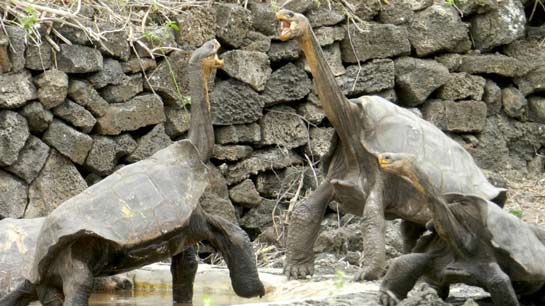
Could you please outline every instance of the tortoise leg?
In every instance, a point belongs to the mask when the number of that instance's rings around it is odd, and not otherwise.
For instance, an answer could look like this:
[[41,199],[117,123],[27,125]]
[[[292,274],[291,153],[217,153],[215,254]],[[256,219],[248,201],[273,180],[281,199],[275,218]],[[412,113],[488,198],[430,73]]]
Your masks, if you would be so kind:
[[363,218],[362,227],[364,256],[363,261],[364,268],[357,273],[354,278],[356,281],[369,280],[375,280],[379,278],[383,275],[386,264],[385,251],[385,239],[384,237],[385,223],[383,201],[383,191],[384,187],[382,179],[379,177],[369,194],[363,210]]
[[38,297],[42,305],[43,306],[62,306],[64,301],[64,297],[61,291],[57,288],[52,286],[42,285],[38,285],[36,289]]
[[198,266],[195,251],[193,245],[179,254],[175,255],[172,259],[171,267],[173,295],[174,303],[184,303],[191,304],[193,296],[193,286]]
[[510,306],[519,306],[519,304],[509,276],[503,272],[497,263],[493,262],[494,263],[486,263],[479,266],[477,270],[472,273],[472,276],[476,279],[477,283],[483,286],[490,294],[495,305]]
[[[65,300],[62,306],[89,306],[88,302],[93,284],[93,276],[86,262],[81,261],[77,258],[71,258],[69,264],[63,264],[64,271],[61,275],[63,283],[63,291],[65,296]],[[69,266],[69,268],[65,267]]]
[[404,253],[410,253],[416,244],[417,241],[422,234],[426,231],[426,227],[416,223],[405,220],[401,220],[400,229],[402,237],[403,243]]
[[286,249],[287,248],[286,260],[284,264],[284,274],[289,278],[304,278],[313,275],[314,271],[314,256],[313,247],[319,233],[321,221],[323,220],[327,206],[333,196],[333,188],[330,182],[325,180],[312,194],[308,199],[296,205],[291,213],[289,221]]
[[401,300],[405,298],[407,294],[414,286],[420,277],[425,273],[432,261],[432,257],[425,253],[410,253],[412,254],[403,255],[395,259],[388,270],[381,285],[379,300],[380,304],[388,306],[395,305]]
[[3,297],[0,301],[0,306],[27,306],[32,302],[38,299],[38,297],[36,294],[36,288],[29,280],[25,280],[19,284],[14,291]]

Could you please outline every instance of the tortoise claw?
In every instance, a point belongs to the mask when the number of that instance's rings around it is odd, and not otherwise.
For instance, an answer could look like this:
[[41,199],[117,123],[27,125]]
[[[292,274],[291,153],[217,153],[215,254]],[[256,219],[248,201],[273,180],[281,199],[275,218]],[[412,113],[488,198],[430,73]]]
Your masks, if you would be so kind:
[[400,302],[398,298],[396,297],[394,293],[389,290],[387,290],[381,289],[380,292],[379,297],[379,301],[378,299],[379,304],[386,306],[395,306]]
[[306,263],[304,264],[286,264],[284,268],[283,273],[287,276],[289,280],[292,279],[304,279],[308,276],[312,276],[314,272],[314,267],[313,263]]

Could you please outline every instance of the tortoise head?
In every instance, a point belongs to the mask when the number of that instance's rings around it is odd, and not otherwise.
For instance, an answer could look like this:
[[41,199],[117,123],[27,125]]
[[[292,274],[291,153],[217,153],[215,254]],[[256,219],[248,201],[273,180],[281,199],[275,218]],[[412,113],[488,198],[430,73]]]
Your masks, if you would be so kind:
[[190,64],[196,64],[200,65],[205,69],[211,70],[215,68],[223,68],[223,60],[219,59],[217,55],[218,50],[221,46],[219,42],[215,39],[212,39],[203,44],[203,45],[194,51],[190,59]]
[[378,162],[382,170],[388,173],[394,174],[399,176],[407,181],[423,194],[424,192],[416,166],[416,156],[412,154],[404,153],[382,153],[378,155]]
[[305,29],[310,26],[308,19],[304,15],[285,9],[281,9],[276,14],[276,18],[280,23],[280,34],[279,36],[280,40],[285,41],[302,36],[305,32]]

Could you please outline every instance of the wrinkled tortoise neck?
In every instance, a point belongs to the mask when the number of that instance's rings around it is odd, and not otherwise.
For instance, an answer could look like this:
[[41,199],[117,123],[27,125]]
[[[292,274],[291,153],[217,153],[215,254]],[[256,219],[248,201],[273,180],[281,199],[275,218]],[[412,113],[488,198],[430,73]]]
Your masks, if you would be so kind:
[[214,133],[210,111],[210,104],[208,90],[208,80],[213,68],[205,66],[199,60],[195,63],[190,63],[189,68],[189,82],[191,101],[191,116],[189,132],[189,139],[196,147],[198,151],[200,160],[204,162],[208,161],[212,153],[214,142]]

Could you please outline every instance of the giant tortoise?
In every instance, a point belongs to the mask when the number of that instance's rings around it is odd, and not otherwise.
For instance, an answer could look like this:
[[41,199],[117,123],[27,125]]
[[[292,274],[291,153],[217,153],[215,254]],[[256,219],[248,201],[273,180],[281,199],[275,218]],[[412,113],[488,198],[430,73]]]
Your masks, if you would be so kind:
[[481,197],[474,195],[452,193],[443,195],[431,180],[426,167],[432,166],[417,160],[414,155],[399,153],[384,153],[379,156],[379,162],[383,170],[398,176],[414,186],[417,191],[425,197],[432,213],[432,220],[429,225],[433,232],[422,237],[411,254],[404,255],[396,259],[390,267],[382,283],[380,302],[384,305],[393,306],[401,299],[405,298],[407,293],[421,276],[429,283],[437,289],[442,298],[447,298],[449,291],[449,285],[453,283],[464,283],[481,287],[489,292],[495,305],[513,306],[518,305],[517,294],[542,306],[545,300],[545,229],[525,222]]
[[[263,296],[265,290],[258,276],[253,250],[247,234],[238,227],[221,217],[208,214],[198,204],[208,182],[207,168],[205,164],[207,143],[200,143],[208,139],[207,135],[179,141],[157,152],[149,158],[124,167],[57,207],[45,220],[39,235],[33,260],[26,273],[26,280],[13,292],[0,301],[0,306],[15,305],[35,287],[41,301],[48,300],[48,306],[74,306],[87,305],[93,276],[112,275],[172,257],[173,295],[175,302],[192,303],[193,283],[197,267],[193,244],[205,239],[223,255],[229,269],[234,292],[243,297]],[[212,39],[194,52],[190,61],[190,65],[201,65],[200,69],[194,68],[190,71],[203,73],[192,77],[203,82],[213,67],[223,64],[216,56],[220,44]],[[192,102],[193,106],[205,102],[197,96]],[[208,94],[200,92],[201,97],[206,98]],[[191,120],[203,119],[196,115]],[[204,109],[209,110],[207,104]]]
[[415,195],[413,186],[394,176],[382,173],[376,161],[376,154],[383,152],[402,152],[415,154],[419,160],[428,162],[431,166],[426,170],[436,187],[443,192],[473,193],[502,204],[505,199],[505,192],[489,183],[468,152],[436,127],[413,113],[378,96],[364,96],[351,100],[346,98],[337,84],[307,18],[300,14],[287,10],[281,10],[275,15],[280,22],[280,40],[296,39],[302,48],[316,84],[316,90],[326,116],[336,131],[330,151],[322,161],[324,181],[311,196],[296,206],[292,212],[288,229],[287,251],[285,273],[289,277],[301,278],[313,274],[313,244],[317,237],[328,203],[332,200],[339,202],[342,211],[363,216],[364,220],[362,227],[365,270],[358,272],[355,279],[376,279],[384,273],[385,262],[384,219],[403,218],[402,229],[406,250],[410,250],[423,230],[423,226],[430,218],[430,212],[419,197]]

